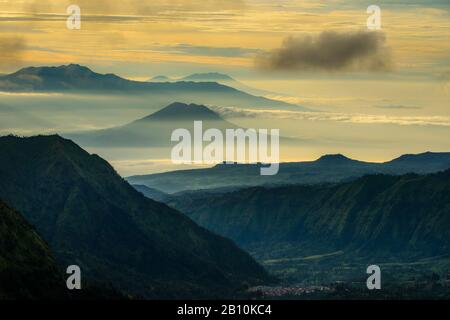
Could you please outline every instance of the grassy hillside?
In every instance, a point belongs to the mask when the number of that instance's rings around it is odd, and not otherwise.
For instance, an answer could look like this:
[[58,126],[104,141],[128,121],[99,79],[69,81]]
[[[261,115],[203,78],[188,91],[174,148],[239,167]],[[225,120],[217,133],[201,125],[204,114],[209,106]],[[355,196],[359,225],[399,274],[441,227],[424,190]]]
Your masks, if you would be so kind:
[[62,271],[58,268],[50,250],[44,240],[40,237],[36,231],[19,213],[8,206],[0,199],[0,300],[5,299],[58,299],[67,298]]
[[[301,186],[289,186],[274,188],[255,187],[227,193],[190,192],[173,196],[169,203],[191,217],[201,225],[218,233],[233,239],[243,247],[256,249],[261,256],[284,257],[283,249],[294,248],[304,256],[342,251],[357,255],[393,257],[409,257],[446,254],[450,253],[450,170],[436,174],[424,175],[407,174],[403,176],[369,175],[351,182],[329,185]],[[273,251],[268,250],[268,246],[272,247]]]
[[182,214],[162,204],[146,198],[121,178],[107,162],[95,155],[90,155],[72,142],[56,136],[42,136],[27,138],[10,137],[0,137],[0,197],[23,212],[25,216],[39,231],[48,242],[62,265],[78,264],[87,277],[112,284],[118,289],[136,296],[152,298],[170,298],[193,297],[199,298],[233,296],[242,288],[269,280],[265,271],[246,253],[229,240],[218,236],[198,226]]

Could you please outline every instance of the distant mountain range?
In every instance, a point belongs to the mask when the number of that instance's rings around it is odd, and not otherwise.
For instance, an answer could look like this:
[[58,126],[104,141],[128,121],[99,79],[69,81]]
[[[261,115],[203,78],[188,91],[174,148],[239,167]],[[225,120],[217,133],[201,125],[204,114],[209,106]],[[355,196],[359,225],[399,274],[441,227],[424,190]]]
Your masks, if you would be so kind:
[[444,255],[450,258],[450,169],[439,173],[424,175],[410,174],[398,176],[382,175],[368,175],[353,181],[337,184],[304,186],[256,187],[221,193],[202,191],[187,192],[171,196],[167,203],[183,212],[203,226],[224,236],[231,238],[261,260],[272,259],[288,259],[297,257],[318,256],[334,252],[340,252],[345,260],[361,258],[382,262],[394,260],[400,261]]
[[152,77],[152,78],[147,81],[149,82],[169,82],[173,80],[168,77],[163,75],[157,75],[159,76]]
[[246,85],[230,76],[226,74],[215,72],[210,72],[206,73],[195,73],[178,79],[174,79],[163,75],[155,76],[148,81],[153,82],[170,82],[176,81],[199,82],[214,82],[229,86],[242,91],[247,92],[251,94],[260,96],[263,95],[274,94],[274,93],[267,91],[254,88]]
[[122,78],[114,74],[103,74],[97,73],[84,66],[73,64],[54,67],[28,67],[11,74],[0,76],[0,91],[13,92],[55,92],[88,93],[127,94],[142,94],[151,95],[152,101],[162,105],[166,105],[174,101],[188,101],[200,104],[215,104],[223,106],[230,106],[252,108],[258,107],[271,108],[292,108],[298,110],[303,110],[303,108],[280,101],[255,96],[216,82],[196,82],[190,81],[168,82],[146,82],[134,81]]
[[51,252],[46,243],[39,235],[35,229],[16,211],[0,200],[0,300],[11,299],[63,299],[68,297],[62,270],[59,269]]
[[178,78],[173,78],[163,75],[159,75],[151,78],[149,81],[162,82],[169,81],[173,81],[206,82],[216,82],[220,83],[222,81],[237,81],[228,75],[216,72],[210,72],[208,73],[195,73],[184,77]]
[[216,72],[211,72],[209,73],[198,73],[192,74],[181,79],[181,80],[186,81],[199,81],[197,82],[206,81],[217,81],[215,82],[224,81],[236,81],[233,78],[225,74],[220,73]]
[[179,102],[175,102],[162,109],[150,115],[137,121],[169,121],[193,121],[197,120],[208,121],[225,121],[217,113],[211,110],[207,107],[203,105],[189,104]]
[[[161,203],[146,198],[122,179],[107,162],[95,155],[91,155],[72,142],[57,136],[40,136],[25,138],[8,136],[0,138],[0,198],[21,212],[37,229],[48,242],[61,266],[75,264],[80,266],[85,278],[111,284],[120,291],[135,297],[156,298],[195,298],[234,297],[247,286],[271,280],[265,271],[246,253],[238,248],[232,241],[218,236],[198,226],[185,216]],[[39,243],[39,239],[29,231],[29,250],[33,248],[33,241]],[[44,255],[35,259],[46,259],[47,254],[42,244]]]
[[[450,153],[437,153],[427,152],[422,154],[410,155],[404,155],[396,159],[382,163],[375,163],[353,160],[339,154],[335,155],[326,155],[314,161],[281,163],[278,174],[273,176],[260,176],[260,165],[254,164],[219,164],[211,168],[174,171],[165,173],[133,176],[126,178],[130,183],[144,185],[168,193],[172,193],[190,190],[225,188],[240,188],[249,186],[299,184],[311,184],[337,182],[354,179],[367,174],[381,173],[398,175],[411,172],[420,173],[431,173],[441,171],[450,168]],[[184,183],[189,180],[189,184]]]

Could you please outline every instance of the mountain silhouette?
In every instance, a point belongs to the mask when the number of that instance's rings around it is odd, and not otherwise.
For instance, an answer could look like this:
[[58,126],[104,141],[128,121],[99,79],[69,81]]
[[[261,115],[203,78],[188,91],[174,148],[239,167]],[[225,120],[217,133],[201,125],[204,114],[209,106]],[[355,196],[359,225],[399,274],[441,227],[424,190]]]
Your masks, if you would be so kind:
[[[274,176],[260,176],[260,166],[255,164],[241,164],[237,165],[219,164],[212,168],[184,170],[154,174],[133,176],[126,178],[130,183],[144,185],[155,188],[167,193],[179,192],[189,190],[224,188],[239,188],[252,186],[298,184],[311,184],[337,182],[354,179],[367,174],[381,173],[398,175],[411,172],[420,173],[431,173],[441,171],[450,168],[450,153],[434,153],[429,152],[421,154],[402,156],[396,159],[383,163],[373,163],[350,159],[342,155],[325,155],[314,161],[280,163],[279,173]],[[189,178],[189,184],[184,183]]]
[[87,67],[76,64],[71,64],[54,67],[28,67],[11,74],[0,76],[0,91],[13,92],[54,92],[63,93],[68,92],[72,93],[143,94],[151,96],[152,101],[159,102],[162,106],[174,101],[191,101],[198,104],[219,104],[225,106],[232,106],[252,108],[264,107],[269,108],[292,108],[297,109],[302,107],[289,104],[284,102],[251,95],[226,85],[215,82],[197,82],[189,81],[167,82],[145,82],[128,80],[111,73],[107,74],[96,73]]
[[50,245],[60,264],[64,266],[75,264],[79,265],[85,277],[104,283],[110,283],[125,293],[148,298],[194,298],[231,297],[246,284],[256,284],[269,279],[265,271],[248,255],[229,240],[218,236],[198,226],[185,216],[161,203],[146,198],[122,179],[107,162],[96,155],[91,155],[72,142],[57,136],[40,136],[25,138],[9,136],[0,138],[0,197],[23,213]]
[[216,82],[225,81],[236,81],[233,78],[225,74],[220,73],[216,72],[211,72],[209,73],[198,73],[192,74],[181,79],[183,81],[212,81]]
[[265,90],[257,89],[253,87],[246,85],[230,76],[229,75],[217,72],[210,72],[206,73],[196,73],[177,79],[173,79],[163,75],[156,76],[148,80],[150,82],[170,82],[168,81],[177,82],[213,82],[218,83],[255,95],[259,96],[272,95],[280,95]]
[[394,167],[417,167],[421,166],[425,167],[430,166],[438,166],[442,165],[443,160],[449,157],[450,153],[442,152],[427,152],[419,154],[409,154],[403,155],[386,163]]
[[5,82],[0,82],[0,88],[7,91],[9,89],[12,91],[55,91],[78,90],[115,90],[129,88],[132,83],[113,74],[102,74],[96,73],[84,66],[76,64],[70,64],[56,67],[29,67],[21,69],[14,73],[1,77],[0,80],[7,80],[5,88]]
[[158,111],[147,116],[124,125],[106,129],[77,133],[65,134],[65,136],[86,147],[92,146],[105,147],[163,147],[168,148],[172,146],[171,135],[175,129],[182,128],[189,130],[193,133],[194,121],[202,121],[203,131],[212,128],[220,129],[223,133],[227,129],[232,129],[237,128],[237,126],[223,119],[220,115],[203,105],[187,104],[175,102]]
[[177,102],[175,102],[162,109],[146,117],[137,121],[150,121],[154,120],[171,121],[178,121],[182,120],[193,121],[197,120],[208,121],[223,121],[223,119],[215,112],[203,105],[192,104],[188,104]]
[[322,156],[314,162],[317,164],[326,165],[352,165],[359,162],[359,161],[351,159],[341,154],[333,154],[329,155],[326,155]]
[[210,72],[208,73],[195,73],[180,79],[180,81],[205,82],[215,82],[232,87],[239,90],[255,95],[259,96],[272,95],[281,95],[268,91],[259,89],[246,85],[243,83],[226,74],[221,73],[217,72]]

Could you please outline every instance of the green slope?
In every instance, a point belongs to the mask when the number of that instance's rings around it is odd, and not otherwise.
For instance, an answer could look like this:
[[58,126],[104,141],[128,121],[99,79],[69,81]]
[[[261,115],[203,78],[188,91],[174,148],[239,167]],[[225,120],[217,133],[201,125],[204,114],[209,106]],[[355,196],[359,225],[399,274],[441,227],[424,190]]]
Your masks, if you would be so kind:
[[45,241],[41,238],[33,227],[17,212],[0,200],[0,300],[5,299],[59,299],[67,297],[65,290],[65,282]]
[[162,204],[146,198],[121,178],[107,162],[95,155],[90,155],[72,142],[56,136],[42,136],[27,138],[10,137],[0,137],[0,196],[23,213],[49,243],[62,265],[78,264],[89,278],[110,283],[116,288],[132,294],[149,298],[216,297],[233,296],[235,292],[249,284],[259,283],[269,279],[265,271],[247,254],[234,245],[231,241],[215,235],[197,225],[180,213]]
[[242,246],[255,252],[258,256],[268,258],[287,258],[291,255],[306,256],[342,251],[356,257],[414,258],[448,254],[450,250],[450,170],[436,174],[422,175],[409,174],[402,176],[370,175],[351,182],[332,185],[300,186],[289,186],[274,188],[255,187],[228,193],[189,192],[171,197],[168,203],[183,212],[208,229],[233,239]]

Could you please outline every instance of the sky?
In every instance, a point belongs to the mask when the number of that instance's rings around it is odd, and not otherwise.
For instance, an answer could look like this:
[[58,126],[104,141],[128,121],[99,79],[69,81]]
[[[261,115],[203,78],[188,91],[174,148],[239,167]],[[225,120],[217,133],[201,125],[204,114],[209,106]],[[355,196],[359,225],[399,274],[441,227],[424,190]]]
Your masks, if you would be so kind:
[[[0,0],[0,74],[10,73],[22,67],[76,63],[88,66],[97,72],[112,73],[135,80],[145,80],[161,74],[176,78],[196,72],[224,72],[248,85],[271,92],[270,98],[288,101],[326,114],[319,117],[306,113],[288,114],[263,111],[256,115],[244,110],[233,110],[229,116],[237,123],[252,125],[276,118],[282,121],[286,132],[311,139],[311,147],[297,152],[289,152],[284,160],[307,160],[329,152],[341,152],[363,160],[383,161],[407,152],[436,151],[450,151],[449,135],[450,121],[450,2],[446,0],[408,1],[396,0],[371,2],[359,0],[222,0],[124,0],[120,1],[94,0]],[[77,4],[81,10],[81,30],[71,30],[66,27],[68,5]],[[366,11],[370,4],[381,8],[381,27],[379,31],[367,30],[366,21],[370,15]],[[118,121],[95,123],[81,117],[70,120],[71,124],[87,127],[118,125]],[[27,97],[17,98],[0,94],[0,105],[23,101],[22,112],[26,107]],[[132,164],[135,159],[112,156],[118,153],[106,152],[119,167]],[[32,98],[34,104],[38,99],[48,103],[47,97]],[[133,171],[123,167],[125,174]],[[151,160],[140,158],[139,163]]]
[[[22,66],[56,64],[71,62],[83,64],[134,78],[144,78],[164,72],[176,76],[195,70],[223,70],[244,77],[262,77],[255,73],[255,56],[281,47],[288,37],[314,36],[326,31],[347,32],[366,29],[368,1],[354,0],[303,1],[291,0],[271,1],[261,0],[162,0],[152,1],[130,0],[117,1],[99,0],[42,0],[38,1],[18,0],[1,0],[0,5],[0,40],[3,53],[0,72],[10,72]],[[449,15],[450,3],[446,1],[394,1],[375,2],[381,9],[381,31],[394,59],[396,73],[406,73],[411,77],[448,77],[450,48],[450,24]],[[77,4],[81,10],[81,30],[66,29],[67,8],[71,4]],[[294,76],[309,76],[303,72]]]

